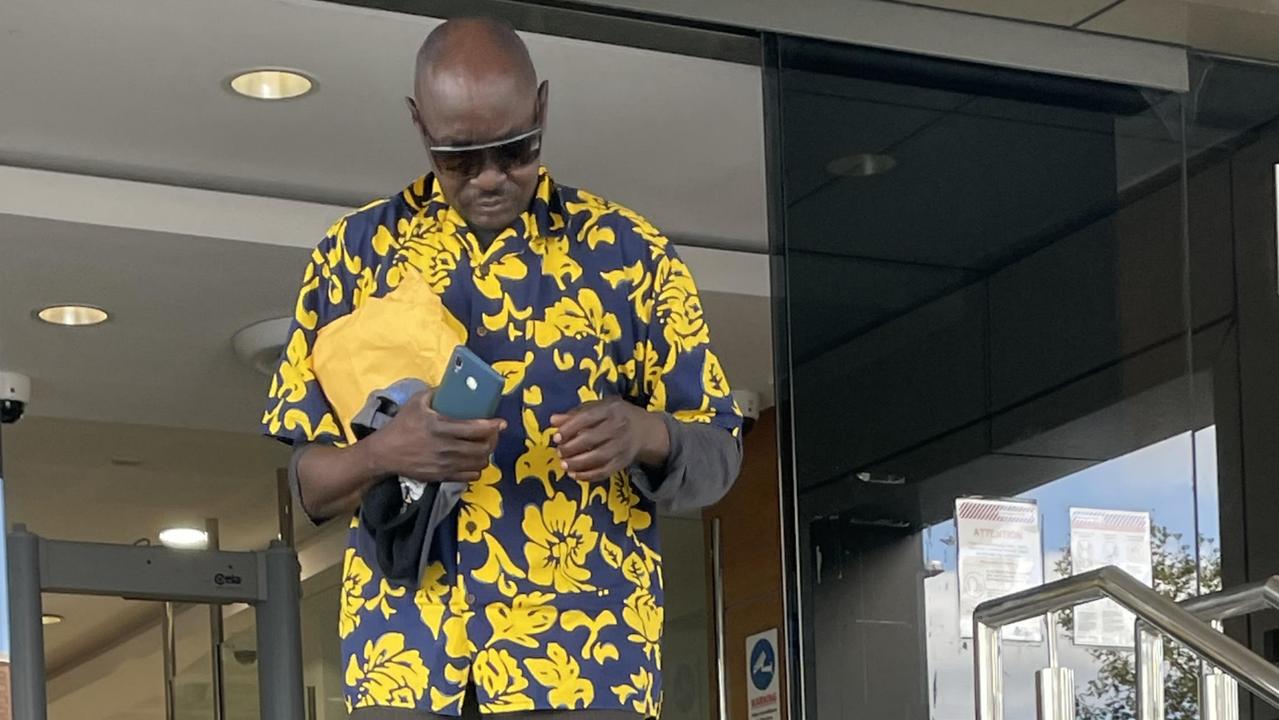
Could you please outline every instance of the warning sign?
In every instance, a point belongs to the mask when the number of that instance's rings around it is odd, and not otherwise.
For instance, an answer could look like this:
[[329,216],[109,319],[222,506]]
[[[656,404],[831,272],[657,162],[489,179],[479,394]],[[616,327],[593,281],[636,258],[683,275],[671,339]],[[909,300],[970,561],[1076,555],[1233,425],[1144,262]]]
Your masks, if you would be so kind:
[[[1149,586],[1153,583],[1150,513],[1084,508],[1070,508],[1072,571],[1077,574],[1107,566],[1116,566]],[[1074,640],[1077,645],[1132,648],[1134,640],[1134,616],[1110,600],[1102,600],[1076,607],[1074,613]]]
[[747,673],[747,703],[749,720],[780,720],[780,695],[778,675],[779,670],[778,657],[778,630],[775,628],[747,637],[746,641]]
[[[956,501],[955,515],[957,524],[960,621],[961,638],[971,638],[973,629],[973,610],[983,602],[1043,584],[1043,570],[1039,513],[1036,503],[1029,501],[994,500],[972,498],[961,498]],[[1004,640],[1027,642],[1042,642],[1041,619],[1032,619],[1004,627],[1001,634]]]

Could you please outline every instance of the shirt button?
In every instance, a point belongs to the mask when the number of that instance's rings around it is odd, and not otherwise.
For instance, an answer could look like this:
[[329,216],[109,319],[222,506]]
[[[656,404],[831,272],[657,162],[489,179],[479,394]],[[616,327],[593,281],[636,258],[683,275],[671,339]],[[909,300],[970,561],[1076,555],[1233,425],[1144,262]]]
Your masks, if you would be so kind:
[[487,336],[488,332],[487,328],[483,327],[477,328],[476,334],[481,337]]
[[465,601],[468,606],[475,604],[476,598],[474,594],[468,593],[465,597]]

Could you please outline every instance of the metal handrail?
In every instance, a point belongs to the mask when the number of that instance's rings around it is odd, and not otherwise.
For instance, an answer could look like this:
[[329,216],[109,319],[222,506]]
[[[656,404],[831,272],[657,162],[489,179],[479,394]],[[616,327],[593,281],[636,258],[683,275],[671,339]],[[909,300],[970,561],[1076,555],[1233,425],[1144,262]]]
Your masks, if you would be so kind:
[[[1279,575],[1266,580],[1184,600],[1179,603],[1181,607],[1203,620],[1220,621],[1246,615],[1266,609],[1279,609]],[[1161,720],[1164,716],[1162,638],[1151,632],[1143,621],[1138,620],[1135,631],[1135,672],[1139,720]],[[1222,702],[1233,704],[1235,698],[1224,698]],[[1213,673],[1205,668],[1205,677]]]
[[1205,620],[1224,620],[1246,615],[1266,609],[1279,609],[1279,576],[1272,576],[1266,580],[1204,595],[1189,598],[1179,603],[1184,609]]
[[1279,669],[1234,640],[1216,631],[1211,625],[1118,568],[1105,567],[980,604],[974,611],[974,634],[976,713],[978,720],[1003,720],[1000,627],[1096,600],[1109,598],[1135,615],[1150,627],[1182,644],[1202,659],[1232,675],[1244,686],[1273,706],[1279,707]]

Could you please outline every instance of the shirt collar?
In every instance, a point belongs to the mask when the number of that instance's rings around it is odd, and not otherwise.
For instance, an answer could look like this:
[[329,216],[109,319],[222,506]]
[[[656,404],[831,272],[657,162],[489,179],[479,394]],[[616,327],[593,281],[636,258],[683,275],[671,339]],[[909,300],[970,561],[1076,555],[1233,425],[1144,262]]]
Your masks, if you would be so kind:
[[[532,234],[525,233],[530,240],[534,237],[551,237],[559,234],[564,229],[566,216],[559,190],[546,168],[541,167],[538,182],[531,204],[516,222],[516,230],[532,229]],[[467,225],[458,212],[448,205],[437,179],[433,173],[418,178],[403,190],[402,197],[416,213],[434,216],[445,216],[461,229]]]

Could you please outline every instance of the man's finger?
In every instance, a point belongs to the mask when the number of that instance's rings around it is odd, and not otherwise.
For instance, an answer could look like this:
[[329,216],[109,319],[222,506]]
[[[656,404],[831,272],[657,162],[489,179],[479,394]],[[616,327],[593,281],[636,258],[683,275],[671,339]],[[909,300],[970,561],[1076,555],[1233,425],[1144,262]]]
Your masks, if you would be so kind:
[[492,449],[487,442],[476,441],[447,440],[437,451],[440,457],[446,461],[451,467],[464,467],[468,469],[479,469],[487,464],[492,454]]
[[415,403],[424,411],[433,412],[432,403],[434,390],[429,388],[414,395],[409,401]]
[[469,451],[487,448],[496,434],[492,433],[487,433],[478,437],[472,438],[462,438],[441,434],[436,438],[437,446],[441,451],[445,452],[458,450]]
[[607,419],[609,415],[607,407],[597,402],[591,402],[567,414],[553,416],[551,422],[557,430],[554,440],[557,444],[569,440],[584,430],[594,427]]
[[505,428],[506,422],[500,419],[480,420],[458,420],[446,418],[442,416],[438,419],[436,427],[439,433],[444,436],[460,440],[471,441],[480,441],[488,439]]
[[616,448],[606,443],[587,452],[571,457],[562,458],[562,465],[571,476],[576,474],[585,473],[605,467],[611,464],[615,461],[617,454]]
[[579,434],[570,437],[557,443],[557,448],[562,458],[566,459],[574,457],[593,450],[605,444],[612,438],[608,433],[602,432],[600,426],[585,429]]
[[481,448],[467,455],[465,459],[466,467],[481,470],[490,464],[492,456],[491,450],[487,448]]
[[573,418],[586,413],[593,413],[605,409],[603,401],[597,400],[591,400],[583,403],[565,412],[551,415],[551,422],[557,425],[565,423]]
[[475,463],[482,465],[487,463],[493,451],[491,444],[483,441],[450,441],[448,446],[442,449],[445,455],[449,456],[456,460],[464,462]]

